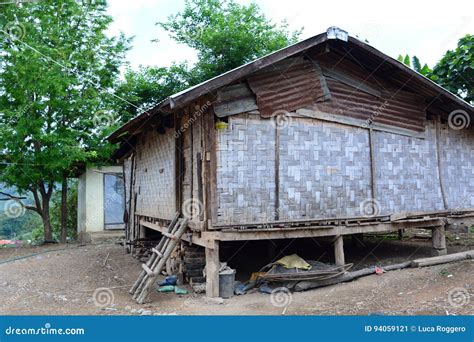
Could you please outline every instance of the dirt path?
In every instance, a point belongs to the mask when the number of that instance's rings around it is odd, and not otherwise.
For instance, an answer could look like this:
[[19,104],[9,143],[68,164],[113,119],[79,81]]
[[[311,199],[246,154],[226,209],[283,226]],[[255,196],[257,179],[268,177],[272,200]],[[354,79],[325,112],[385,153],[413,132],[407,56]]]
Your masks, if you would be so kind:
[[[24,315],[39,314],[66,315],[136,315],[145,314],[166,315],[239,314],[297,315],[410,314],[433,314],[437,315],[456,314],[474,314],[474,260],[425,268],[394,271],[379,276],[375,275],[362,278],[352,282],[279,297],[256,293],[230,298],[220,305],[202,296],[187,295],[179,297],[173,293],[163,294],[153,292],[150,304],[139,306],[131,300],[128,290],[141,270],[139,263],[124,251],[123,247],[113,244],[81,246],[75,245],[0,250],[0,314]],[[2,262],[34,253],[41,253],[34,256],[6,263]],[[454,306],[448,301],[450,290],[454,299]],[[109,253],[106,267],[103,262]]]

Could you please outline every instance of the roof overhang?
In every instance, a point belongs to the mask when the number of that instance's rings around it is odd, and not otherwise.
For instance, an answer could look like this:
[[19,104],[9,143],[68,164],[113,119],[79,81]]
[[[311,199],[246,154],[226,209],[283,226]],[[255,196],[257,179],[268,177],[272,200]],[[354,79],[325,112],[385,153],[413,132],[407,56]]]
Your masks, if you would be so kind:
[[135,132],[139,132],[148,123],[151,118],[161,115],[167,115],[187,105],[201,97],[213,92],[226,85],[242,79],[259,70],[289,57],[330,41],[336,41],[343,45],[348,54],[358,54],[378,65],[386,63],[389,65],[408,81],[404,82],[411,87],[428,94],[437,101],[452,104],[452,109],[464,110],[474,119],[474,107],[434,82],[395,59],[388,56],[366,43],[348,35],[347,32],[335,27],[331,27],[327,31],[274,52],[187,89],[172,95],[153,108],[140,114],[109,135],[108,140],[113,143],[124,141]]

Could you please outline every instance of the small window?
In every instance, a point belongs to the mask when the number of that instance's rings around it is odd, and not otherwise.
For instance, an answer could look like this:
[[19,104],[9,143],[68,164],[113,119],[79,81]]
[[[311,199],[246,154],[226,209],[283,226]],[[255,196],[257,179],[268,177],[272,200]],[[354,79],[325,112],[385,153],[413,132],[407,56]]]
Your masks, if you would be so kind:
[[123,219],[125,206],[124,201],[124,187],[123,176],[117,173],[115,174],[104,174],[104,223],[105,229],[124,229],[124,224]]

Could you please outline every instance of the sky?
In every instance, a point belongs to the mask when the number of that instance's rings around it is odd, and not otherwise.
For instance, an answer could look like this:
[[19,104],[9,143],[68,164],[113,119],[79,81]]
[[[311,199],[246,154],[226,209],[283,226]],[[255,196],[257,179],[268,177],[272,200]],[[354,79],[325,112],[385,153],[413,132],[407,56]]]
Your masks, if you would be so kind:
[[[298,0],[285,1],[271,0],[255,0],[268,18],[276,22],[286,19],[291,30],[303,29],[301,40],[326,31],[329,26],[337,26],[347,31],[351,36],[358,37],[362,40],[367,39],[370,45],[394,58],[401,54],[417,55],[422,62],[432,67],[444,54],[449,49],[454,49],[459,38],[468,33],[474,34],[474,1],[459,0],[453,1],[407,1],[403,0],[381,1],[358,0],[354,1],[320,1]],[[139,65],[150,66],[168,66],[174,61],[196,61],[196,55],[194,50],[186,46],[177,44],[168,37],[166,32],[157,26],[156,22],[166,20],[169,15],[177,13],[184,8],[184,0],[108,0],[109,12],[115,20],[108,31],[111,36],[123,32],[127,37],[134,36],[132,48],[128,53],[127,58],[132,68],[136,69]],[[236,0],[242,4],[248,4],[252,1]],[[158,38],[158,42],[151,41]]]

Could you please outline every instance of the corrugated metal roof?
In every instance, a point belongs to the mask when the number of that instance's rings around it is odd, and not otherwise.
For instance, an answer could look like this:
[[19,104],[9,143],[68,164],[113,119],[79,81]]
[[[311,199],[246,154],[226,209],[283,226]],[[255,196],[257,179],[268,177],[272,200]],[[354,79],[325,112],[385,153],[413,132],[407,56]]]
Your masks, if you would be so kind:
[[271,117],[276,112],[280,110],[287,111],[292,111],[325,99],[330,95],[324,91],[320,81],[322,74],[313,66],[315,65],[299,56],[298,58],[290,58],[266,68],[256,73],[247,79],[252,91],[256,94],[257,104],[262,117]]
[[138,129],[145,124],[149,117],[161,111],[171,111],[176,108],[187,104],[210,92],[215,91],[221,87],[242,79],[268,66],[329,41],[337,43],[344,47],[362,63],[376,67],[383,65],[383,71],[391,70],[395,73],[392,79],[403,87],[409,88],[423,95],[437,99],[445,103],[454,103],[459,109],[463,109],[474,116],[473,107],[455,95],[398,61],[386,55],[367,44],[349,36],[346,40],[339,40],[329,39],[325,32],[277,51],[192,87],[171,96],[151,110],[141,114],[127,123],[110,135],[108,139],[113,142],[118,142],[122,136],[129,134],[133,130]]

